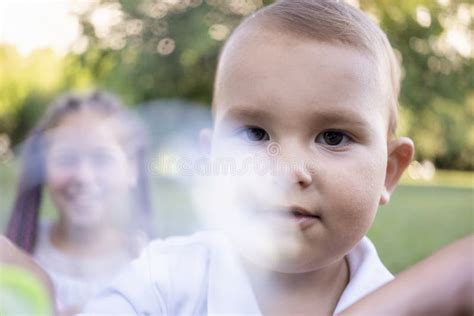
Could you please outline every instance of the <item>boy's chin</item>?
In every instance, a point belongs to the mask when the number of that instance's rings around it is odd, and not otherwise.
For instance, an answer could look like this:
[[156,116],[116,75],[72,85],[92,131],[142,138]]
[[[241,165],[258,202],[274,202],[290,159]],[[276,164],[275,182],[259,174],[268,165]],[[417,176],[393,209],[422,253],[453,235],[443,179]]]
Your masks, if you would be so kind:
[[[235,232],[231,233],[227,232],[238,254],[246,261],[264,270],[285,273],[300,273],[312,271],[320,268],[318,257],[325,257],[318,255],[318,250],[313,247],[310,249],[297,234],[281,234],[279,235],[274,232],[267,232],[254,235],[250,232],[244,234]],[[320,266],[323,267],[324,263]]]

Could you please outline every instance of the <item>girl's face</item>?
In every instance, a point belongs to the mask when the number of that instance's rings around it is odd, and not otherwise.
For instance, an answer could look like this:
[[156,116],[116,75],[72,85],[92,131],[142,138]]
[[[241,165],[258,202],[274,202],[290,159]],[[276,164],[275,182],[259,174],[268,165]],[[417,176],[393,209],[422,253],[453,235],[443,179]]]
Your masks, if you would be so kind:
[[96,113],[86,110],[82,110],[66,116],[57,127],[47,132],[48,147],[46,157],[46,185],[53,202],[59,213],[60,220],[74,227],[82,227],[99,226],[109,222],[114,211],[118,211],[121,205],[126,204],[127,194],[135,179],[133,167],[124,150],[119,140],[119,128],[114,120],[108,120]]

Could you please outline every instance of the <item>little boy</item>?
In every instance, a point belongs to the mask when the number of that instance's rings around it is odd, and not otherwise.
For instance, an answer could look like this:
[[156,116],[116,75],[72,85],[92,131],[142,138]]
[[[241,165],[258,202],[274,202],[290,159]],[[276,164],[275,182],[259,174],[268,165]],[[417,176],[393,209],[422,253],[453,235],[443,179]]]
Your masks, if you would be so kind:
[[265,176],[235,177],[225,189],[232,192],[235,199],[219,201],[219,212],[214,213],[229,238],[203,233],[188,237],[153,242],[147,249],[115,283],[85,309],[86,314],[107,313],[150,315],[240,314],[327,315],[339,312],[390,280],[392,276],[381,263],[371,242],[364,236],[370,227],[379,205],[387,203],[401,175],[411,160],[414,149],[410,139],[395,137],[399,83],[399,70],[391,47],[382,31],[364,14],[341,1],[329,0],[282,0],[257,12],[242,23],[228,40],[221,55],[216,78],[213,102],[214,128],[201,132],[202,143],[208,145],[212,159],[231,156],[241,163],[250,156],[265,156],[291,167],[280,173]]

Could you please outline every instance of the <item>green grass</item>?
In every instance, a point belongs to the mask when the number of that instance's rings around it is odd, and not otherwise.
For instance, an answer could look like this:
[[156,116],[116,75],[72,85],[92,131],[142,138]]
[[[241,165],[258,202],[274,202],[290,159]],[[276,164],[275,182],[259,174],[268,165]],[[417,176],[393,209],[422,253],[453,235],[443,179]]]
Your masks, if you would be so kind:
[[428,256],[435,250],[458,238],[474,232],[474,223],[473,219],[474,207],[474,188],[462,188],[435,186],[415,186],[401,185],[392,197],[392,201],[386,206],[380,208],[375,221],[368,235],[376,245],[380,255],[385,264],[393,273],[397,273],[416,262]]
[[470,188],[474,188],[474,172],[469,172],[446,170],[436,170],[436,171],[432,179],[428,180],[424,180],[420,179],[416,180],[412,179],[405,173],[401,179],[401,183],[405,185],[426,186],[440,186],[447,187]]
[[[393,273],[397,273],[416,262],[428,256],[437,249],[458,238],[474,232],[474,186],[472,185],[473,173],[442,171],[437,172],[432,181],[414,181],[405,176],[393,196],[389,204],[380,208],[373,226],[369,232],[369,236],[375,244],[384,263]],[[160,236],[164,236],[172,234],[185,234],[193,231],[196,226],[197,216],[190,211],[192,204],[185,190],[186,186],[174,180],[164,179],[159,180],[155,179],[153,183],[153,203],[155,207],[156,217],[154,222]],[[4,227],[12,204],[18,176],[14,165],[8,167],[0,165],[0,228]],[[46,197],[42,212],[46,216],[54,216],[54,211]]]
[[17,185],[17,178],[18,176],[16,170],[17,170],[16,166],[8,166],[0,164],[0,228],[3,233],[5,224],[7,220],[8,214],[13,202],[14,195],[14,191]]

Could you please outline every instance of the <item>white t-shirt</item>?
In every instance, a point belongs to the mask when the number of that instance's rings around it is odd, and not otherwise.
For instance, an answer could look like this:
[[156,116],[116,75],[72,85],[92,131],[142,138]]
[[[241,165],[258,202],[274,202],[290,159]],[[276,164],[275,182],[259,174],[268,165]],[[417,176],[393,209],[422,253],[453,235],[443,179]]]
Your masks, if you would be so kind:
[[[136,260],[107,288],[87,305],[84,310],[83,315],[103,315],[107,314],[134,315],[201,315],[232,314],[261,315],[249,281],[225,238],[218,234],[204,232],[188,237],[175,237],[165,240],[156,240],[149,244],[140,257]],[[382,264],[373,245],[365,236],[351,251],[347,256],[350,269],[350,280],[336,307],[336,314],[377,288],[393,279],[393,275]]]
[[39,228],[39,233],[33,255],[34,260],[47,272],[51,279],[55,288],[56,301],[59,307],[77,306],[81,307],[90,299],[94,297],[117,276],[118,272],[122,268],[133,259],[131,252],[125,247],[115,253],[108,255],[92,257],[81,257],[68,255],[60,251],[51,243],[50,239],[51,223],[47,222],[42,222]]

